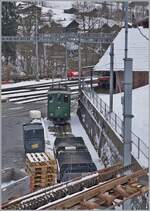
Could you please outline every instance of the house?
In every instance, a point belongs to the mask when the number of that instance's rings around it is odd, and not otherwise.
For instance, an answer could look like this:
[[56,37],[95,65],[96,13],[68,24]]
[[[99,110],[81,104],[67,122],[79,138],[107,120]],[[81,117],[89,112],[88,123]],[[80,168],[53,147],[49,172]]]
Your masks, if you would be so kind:
[[[133,88],[136,88],[148,84],[149,72],[149,40],[148,40],[144,37],[142,35],[137,28],[129,28],[128,31],[128,56],[129,58],[133,58]],[[123,27],[122,29],[118,34],[114,40],[114,88],[116,92],[121,91],[123,90],[124,70],[124,60],[125,36],[125,30]],[[101,75],[109,76],[110,70],[110,47],[109,47],[103,56],[95,66],[94,69],[95,72],[100,72]],[[149,31],[148,29],[140,28],[141,32],[146,36],[148,37]]]
[[65,28],[65,31],[68,32],[77,32],[79,29],[79,23],[75,20],[71,21]]
[[64,9],[64,13],[71,14],[75,14],[79,11],[77,9],[72,7],[73,8],[68,9]]
[[143,26],[143,28],[149,28],[149,17],[148,16],[146,17],[141,19],[137,21],[134,25],[138,26],[136,25],[140,26]]
[[129,4],[129,11],[133,12],[132,13],[132,14],[136,20],[142,17],[148,16],[149,10],[149,2],[147,1],[134,1],[130,3]]
[[18,13],[28,14],[32,14],[30,15],[37,13],[37,15],[40,15],[41,13],[41,7],[39,7],[33,4],[29,4],[28,6],[28,4],[24,5],[24,6],[20,4],[19,6],[18,4]]

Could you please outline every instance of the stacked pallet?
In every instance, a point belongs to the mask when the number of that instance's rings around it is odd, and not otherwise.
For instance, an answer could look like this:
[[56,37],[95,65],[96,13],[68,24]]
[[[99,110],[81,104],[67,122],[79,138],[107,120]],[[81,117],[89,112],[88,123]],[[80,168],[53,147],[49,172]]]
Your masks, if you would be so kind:
[[31,176],[32,182],[32,186],[33,190],[37,189],[38,188],[43,188],[55,184],[56,180],[56,169],[57,171],[56,161],[50,157],[51,156],[47,153],[27,153],[26,156],[26,162],[25,160],[26,168],[26,172]]

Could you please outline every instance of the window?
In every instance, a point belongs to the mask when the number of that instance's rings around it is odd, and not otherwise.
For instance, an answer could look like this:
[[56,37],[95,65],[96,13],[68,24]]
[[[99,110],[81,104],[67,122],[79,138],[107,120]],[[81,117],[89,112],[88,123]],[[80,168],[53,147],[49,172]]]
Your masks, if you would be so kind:
[[52,103],[53,102],[53,98],[52,95],[49,95],[49,103]]
[[62,100],[62,96],[61,98],[62,95],[61,94],[57,94],[57,100],[58,102]]
[[64,97],[64,102],[67,103],[68,103],[68,96],[66,94]]

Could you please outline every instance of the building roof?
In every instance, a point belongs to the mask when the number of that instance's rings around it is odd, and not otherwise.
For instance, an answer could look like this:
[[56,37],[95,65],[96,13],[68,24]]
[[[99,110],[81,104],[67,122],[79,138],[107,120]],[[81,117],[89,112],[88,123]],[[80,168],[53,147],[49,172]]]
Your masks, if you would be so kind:
[[[140,27],[141,34],[137,28],[129,28],[128,31],[128,56],[129,58],[133,58],[133,71],[149,71],[149,40],[148,40],[142,35],[145,35],[148,39],[149,35],[149,29]],[[123,27],[122,29],[116,37],[113,42],[114,42],[114,71],[123,71],[124,69],[124,58],[125,38],[125,30]],[[109,47],[103,56],[95,66],[94,69],[96,71],[100,70],[103,71],[109,71],[110,69],[110,54],[109,56],[110,51],[110,47]]]
[[148,1],[134,1],[130,3],[129,2],[129,7],[142,6],[143,7],[144,6],[148,6],[149,2],[148,4]]

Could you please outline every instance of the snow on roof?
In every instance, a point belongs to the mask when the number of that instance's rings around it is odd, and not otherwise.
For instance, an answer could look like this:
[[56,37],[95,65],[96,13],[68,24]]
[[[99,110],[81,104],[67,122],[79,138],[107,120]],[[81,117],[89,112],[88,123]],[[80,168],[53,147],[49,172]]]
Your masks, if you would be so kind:
[[[149,71],[149,41],[145,38],[142,36],[137,28],[129,28],[128,31],[128,56],[129,58],[133,58],[133,71]],[[125,37],[125,29],[123,28],[114,40],[114,71],[117,71],[125,69],[124,68],[124,60],[123,62],[124,57]],[[99,61],[95,66],[94,69],[95,71],[100,70],[104,70],[109,71],[110,69],[110,57],[109,52],[110,54],[110,47],[109,47],[102,58]],[[140,29],[145,36],[149,37],[149,29],[141,28],[140,26]]]
[[43,7],[39,6],[41,8],[42,14],[47,14],[50,10],[50,8],[45,7],[41,6]]
[[[134,116],[132,120],[132,131],[148,145],[149,141],[149,85],[147,85],[133,90],[132,95],[133,93],[132,104],[132,113]],[[122,120],[123,118],[123,114],[122,116],[123,110],[121,102],[121,96],[123,96],[123,93],[117,93],[119,94],[114,94],[114,101],[113,105],[114,107],[114,111]],[[102,98],[108,105],[109,103],[109,94],[99,94],[100,98]]]

